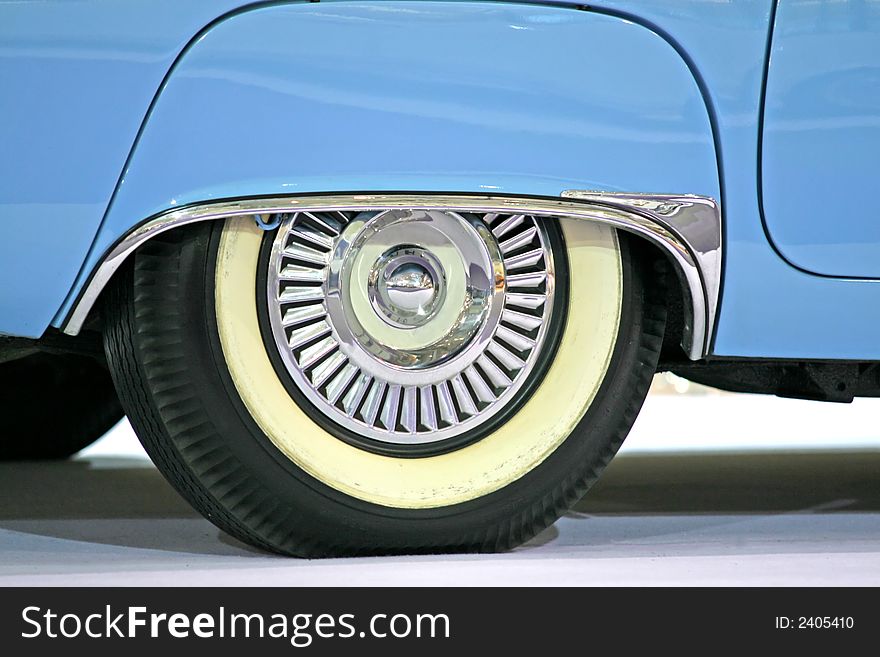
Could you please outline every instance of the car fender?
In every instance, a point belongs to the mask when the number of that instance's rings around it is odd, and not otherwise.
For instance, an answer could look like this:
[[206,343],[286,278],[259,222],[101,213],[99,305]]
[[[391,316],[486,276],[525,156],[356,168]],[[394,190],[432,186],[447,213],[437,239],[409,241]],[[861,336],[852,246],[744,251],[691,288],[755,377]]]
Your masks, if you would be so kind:
[[430,192],[559,197],[565,190],[682,194],[721,198],[712,126],[701,91],[685,61],[663,37],[632,21],[568,7],[518,3],[382,2],[336,2],[268,6],[241,13],[210,28],[180,57],[151,108],[86,263],[55,324],[63,327],[89,278],[113,246],[139,226],[162,213],[189,206],[230,199],[323,193]]

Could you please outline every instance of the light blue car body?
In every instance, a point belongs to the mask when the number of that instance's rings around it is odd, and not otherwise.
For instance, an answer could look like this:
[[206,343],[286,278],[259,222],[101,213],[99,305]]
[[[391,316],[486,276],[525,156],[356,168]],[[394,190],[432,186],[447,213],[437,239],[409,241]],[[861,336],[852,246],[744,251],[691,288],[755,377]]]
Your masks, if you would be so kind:
[[350,1],[245,3],[240,0],[202,2],[85,0],[0,4],[0,334],[39,337],[50,326],[61,328],[88,278],[113,244],[146,219],[182,205],[229,198],[326,192],[435,191],[558,196],[565,189],[705,195],[720,202],[724,227],[723,288],[711,353],[737,357],[880,360],[880,226],[871,204],[880,158],[880,11],[873,3],[746,0],[741,2],[608,0],[583,5],[565,2]]

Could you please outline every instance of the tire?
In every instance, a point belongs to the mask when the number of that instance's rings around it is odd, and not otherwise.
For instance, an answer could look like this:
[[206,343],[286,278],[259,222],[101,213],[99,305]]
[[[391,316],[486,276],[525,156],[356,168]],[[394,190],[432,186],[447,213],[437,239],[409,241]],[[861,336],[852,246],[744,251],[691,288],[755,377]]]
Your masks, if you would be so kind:
[[550,525],[585,493],[617,451],[640,409],[656,367],[665,325],[661,267],[638,241],[590,223],[560,220],[558,259],[568,265],[560,288],[570,300],[544,370],[536,369],[517,403],[476,440],[441,445],[435,453],[389,453],[353,442],[294,393],[273,356],[259,308],[265,235],[246,219],[190,226],[158,236],[142,247],[112,283],[105,310],[105,351],[123,404],[148,454],[171,484],[203,515],[233,537],[269,551],[305,557],[455,551],[500,551],[517,546]]
[[65,459],[86,447],[101,437],[124,416],[110,375],[106,368],[88,356],[35,354],[0,365],[0,461]]

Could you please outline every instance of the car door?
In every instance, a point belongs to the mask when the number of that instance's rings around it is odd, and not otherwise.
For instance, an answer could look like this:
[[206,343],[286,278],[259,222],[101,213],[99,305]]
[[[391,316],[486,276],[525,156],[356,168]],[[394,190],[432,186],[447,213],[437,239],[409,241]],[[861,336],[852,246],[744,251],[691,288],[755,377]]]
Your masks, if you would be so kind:
[[776,13],[770,53],[764,107],[760,182],[766,228],[776,247],[790,263],[806,271],[830,276],[880,278],[880,219],[875,200],[875,190],[880,172],[880,2],[865,0],[847,0],[835,2],[780,2]]

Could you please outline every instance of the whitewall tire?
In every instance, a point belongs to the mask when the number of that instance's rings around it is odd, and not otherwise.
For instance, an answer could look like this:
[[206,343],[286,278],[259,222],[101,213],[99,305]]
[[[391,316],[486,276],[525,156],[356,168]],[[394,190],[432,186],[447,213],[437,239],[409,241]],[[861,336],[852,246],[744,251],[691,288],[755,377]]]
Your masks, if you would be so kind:
[[[264,277],[274,238],[247,217],[183,228],[150,240],[119,275],[106,305],[106,351],[123,404],[149,454],[172,484],[212,521],[232,535],[266,549],[301,556],[449,550],[510,549],[550,524],[584,493],[619,447],[645,396],[662,341],[665,318],[659,280],[648,248],[595,223],[546,219],[545,282],[539,291],[554,303],[532,313],[534,364],[529,351],[519,352],[526,375],[505,369],[504,384],[481,396],[483,378],[490,386],[500,362],[490,353],[466,350],[479,341],[479,327],[495,320],[500,328],[521,317],[490,310],[510,290],[512,270],[501,264],[479,321],[446,321],[439,307],[465,289],[455,281],[458,251],[420,251],[408,243],[401,266],[380,274],[396,285],[395,272],[408,274],[403,285],[422,285],[412,297],[393,291],[372,306],[388,325],[352,320],[363,336],[346,342],[330,311],[320,327],[299,332],[316,336],[290,358],[285,345],[297,342],[287,325],[305,312],[283,314],[281,338],[273,342],[270,315],[277,283]],[[368,369],[385,352],[401,358],[417,350],[404,342],[420,340],[413,323],[423,332],[449,330],[445,345],[463,335],[454,355],[430,353],[411,369],[395,361],[400,377],[378,387],[383,365]],[[341,355],[329,382],[309,387],[320,376],[295,367],[310,358],[312,344]],[[368,393],[356,389],[363,378],[365,390],[380,389],[378,419],[393,399],[392,422],[370,419]],[[453,418],[444,423],[434,416],[440,388],[449,388]],[[406,315],[411,297],[436,302],[437,310]],[[489,240],[492,217],[468,220]],[[317,296],[317,288],[282,290],[279,297]],[[513,302],[536,306],[535,291],[514,294]],[[366,265],[399,257],[396,250],[382,260],[364,246]],[[451,221],[447,234],[456,236],[456,224],[445,217],[420,217],[420,221]],[[343,280],[341,297],[364,276]],[[329,256],[335,247],[318,234]],[[372,313],[365,302],[351,313]],[[451,376],[449,386],[438,378],[441,371]],[[459,402],[463,390],[475,404]],[[321,297],[322,309],[333,302]]]

